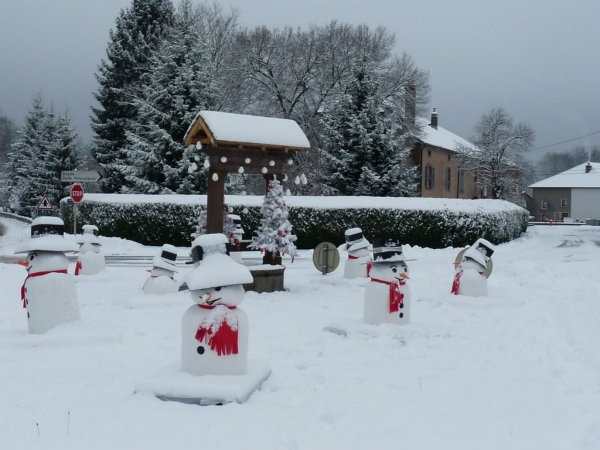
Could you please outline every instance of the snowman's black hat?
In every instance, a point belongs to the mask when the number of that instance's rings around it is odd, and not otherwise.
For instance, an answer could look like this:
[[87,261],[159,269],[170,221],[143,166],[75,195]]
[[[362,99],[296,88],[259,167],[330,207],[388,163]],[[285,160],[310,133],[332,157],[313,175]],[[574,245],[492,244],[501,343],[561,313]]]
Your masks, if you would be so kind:
[[153,258],[153,266],[164,269],[170,271],[176,272],[175,262],[177,257],[177,251],[175,247],[169,244],[164,244],[161,248],[161,254]]
[[60,219],[56,217],[49,217],[42,217],[38,218],[32,222],[31,229],[31,238],[37,238],[42,236],[51,235],[57,235],[64,236],[64,222]]
[[229,255],[229,251],[227,247],[229,240],[221,233],[215,233],[213,234],[206,234],[198,236],[193,242],[191,252],[192,260],[193,264],[202,261],[207,254],[218,253]]
[[32,251],[55,251],[59,252],[74,251],[79,247],[72,241],[65,239],[64,234],[64,222],[59,217],[51,216],[40,216],[33,220],[31,224],[31,239],[16,246],[15,253],[24,253]]
[[356,228],[352,228],[345,231],[346,250],[353,251],[361,249],[370,246],[369,242],[365,239],[361,229],[357,227]]
[[359,228],[352,228],[345,231],[345,240],[347,244],[351,244],[359,241],[363,239],[364,237],[361,229]]
[[403,261],[405,260],[402,248],[398,241],[392,239],[380,237],[375,237],[373,241],[373,262],[375,263],[399,261]]
[[473,245],[473,246],[481,251],[482,250],[488,258],[490,258],[494,252],[494,246],[490,242],[483,238],[479,238]]
[[96,236],[99,236],[99,231],[98,227],[94,225],[86,224],[87,225],[83,225],[82,229],[84,234],[92,234]]

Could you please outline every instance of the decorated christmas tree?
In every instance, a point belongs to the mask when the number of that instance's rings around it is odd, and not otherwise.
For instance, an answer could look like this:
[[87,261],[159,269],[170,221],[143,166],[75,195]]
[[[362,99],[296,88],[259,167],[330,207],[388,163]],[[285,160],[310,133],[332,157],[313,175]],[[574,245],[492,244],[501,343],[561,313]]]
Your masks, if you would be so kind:
[[201,209],[199,215],[197,224],[195,232],[191,234],[192,241],[193,240],[199,236],[207,233],[207,213],[206,209]]
[[274,179],[270,181],[261,210],[262,217],[261,224],[257,232],[257,236],[253,237],[249,247],[260,250],[263,254],[263,264],[279,264],[281,261],[281,256],[287,254],[292,257],[292,261],[297,252],[294,242],[298,238],[291,233],[292,226],[288,219],[288,210],[283,197],[283,189],[279,181]]

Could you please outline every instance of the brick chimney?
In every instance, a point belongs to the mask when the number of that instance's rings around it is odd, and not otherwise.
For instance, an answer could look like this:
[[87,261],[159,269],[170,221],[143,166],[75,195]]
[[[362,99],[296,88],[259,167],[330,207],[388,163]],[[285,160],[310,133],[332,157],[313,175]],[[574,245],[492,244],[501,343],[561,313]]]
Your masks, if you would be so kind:
[[431,116],[431,121],[430,125],[432,128],[437,129],[438,127],[438,115],[437,110],[434,106]]
[[588,161],[585,167],[586,174],[587,173],[588,173],[592,170],[592,166],[590,162]]

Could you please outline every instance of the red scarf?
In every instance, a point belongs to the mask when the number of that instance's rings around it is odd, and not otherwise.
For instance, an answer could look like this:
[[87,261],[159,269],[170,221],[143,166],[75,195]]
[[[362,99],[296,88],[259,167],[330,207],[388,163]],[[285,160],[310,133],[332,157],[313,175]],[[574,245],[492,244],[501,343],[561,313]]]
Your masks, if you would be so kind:
[[51,273],[60,273],[67,274],[67,269],[63,269],[61,270],[43,271],[41,272],[29,273],[23,283],[21,290],[21,299],[23,302],[23,308],[26,308],[25,293],[25,285],[28,279],[32,277],[35,277],[45,275]]
[[78,259],[76,263],[75,270],[74,274],[77,276],[82,268],[82,264],[80,260]]
[[391,313],[399,311],[400,304],[403,304],[403,300],[404,296],[398,287],[405,285],[407,282],[399,282],[397,281],[391,282],[373,278],[371,278],[371,281],[389,285],[389,312]]
[[[203,341],[210,346],[211,350],[216,351],[219,356],[226,355],[238,354],[238,329],[234,330],[227,322],[224,315],[220,323],[211,325],[207,328],[201,325],[199,327],[195,336],[195,339],[202,343]],[[220,305],[211,306],[198,304],[198,306],[204,309],[213,309],[217,306],[225,306],[231,310],[236,309],[236,306]]]
[[462,275],[463,271],[464,270],[460,270],[456,272],[452,286],[451,293],[455,295],[458,295],[458,291],[460,284],[460,279]]
[[[369,277],[371,268],[372,268],[372,261],[370,260],[367,264],[367,277]],[[348,259],[355,260],[361,258],[356,256],[350,255],[348,255]]]

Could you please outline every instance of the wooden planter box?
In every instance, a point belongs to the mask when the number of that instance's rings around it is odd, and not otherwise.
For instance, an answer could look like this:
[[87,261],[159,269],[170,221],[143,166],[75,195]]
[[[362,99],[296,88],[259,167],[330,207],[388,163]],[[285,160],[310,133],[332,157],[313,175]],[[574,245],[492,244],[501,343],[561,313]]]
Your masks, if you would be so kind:
[[253,282],[248,284],[243,285],[245,291],[266,292],[284,291],[284,276],[285,266],[279,265],[266,265],[262,265],[254,266],[250,266],[249,269],[253,277]]

